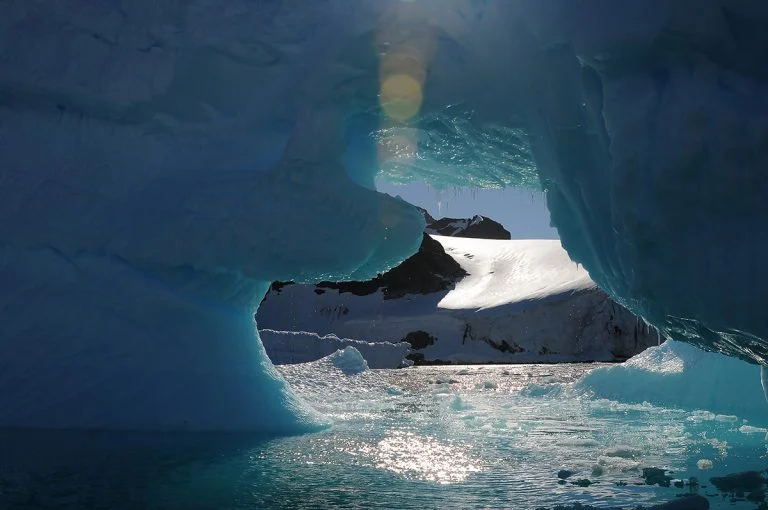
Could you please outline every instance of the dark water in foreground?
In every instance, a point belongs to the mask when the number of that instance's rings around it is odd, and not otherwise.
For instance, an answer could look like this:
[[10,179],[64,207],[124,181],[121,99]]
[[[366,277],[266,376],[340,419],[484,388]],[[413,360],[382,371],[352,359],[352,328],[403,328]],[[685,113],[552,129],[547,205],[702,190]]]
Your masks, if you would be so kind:
[[[647,505],[670,500],[690,489],[641,486],[640,469],[651,465],[672,470],[674,478],[698,477],[705,486],[710,475],[768,466],[763,432],[746,427],[739,418],[596,400],[570,392],[568,384],[596,365],[432,367],[395,371],[371,371],[348,377],[329,365],[318,363],[280,368],[302,396],[336,422],[328,431],[299,437],[265,439],[250,435],[13,431],[0,431],[0,509],[181,509],[380,508],[536,508],[576,502],[603,507]],[[712,508],[755,508],[754,504],[723,498],[711,486],[698,489],[701,495],[711,494]],[[558,484],[557,471],[565,468],[575,473],[570,480],[589,479],[592,485]],[[696,465],[700,459],[712,460],[716,469],[704,473]]]

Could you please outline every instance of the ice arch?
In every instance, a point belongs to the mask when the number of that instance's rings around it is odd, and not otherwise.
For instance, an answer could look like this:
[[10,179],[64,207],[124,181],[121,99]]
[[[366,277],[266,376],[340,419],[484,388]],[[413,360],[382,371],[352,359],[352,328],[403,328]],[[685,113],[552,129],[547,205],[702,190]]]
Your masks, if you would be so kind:
[[484,186],[545,186],[553,219],[571,256],[586,266],[599,284],[671,335],[756,362],[768,358],[767,278],[760,259],[766,248],[768,133],[765,84],[768,9],[749,1],[584,1],[368,0],[350,7],[346,0],[252,2],[209,0],[119,2],[10,0],[0,4],[0,376],[0,426],[234,429],[290,432],[316,427],[319,421],[294,398],[264,356],[251,318],[268,280],[364,277],[384,269],[413,252],[420,238],[421,219],[409,205],[371,190],[378,168],[393,179],[421,179],[440,184]]

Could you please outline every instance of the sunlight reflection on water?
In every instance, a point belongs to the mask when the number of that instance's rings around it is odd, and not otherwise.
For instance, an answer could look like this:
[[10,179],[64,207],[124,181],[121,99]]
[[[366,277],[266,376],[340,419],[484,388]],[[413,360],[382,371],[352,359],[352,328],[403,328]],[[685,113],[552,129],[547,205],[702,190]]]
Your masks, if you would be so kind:
[[363,451],[375,459],[375,464],[377,468],[388,470],[409,479],[414,479],[445,484],[465,481],[470,475],[481,471],[480,463],[471,457],[469,453],[470,448],[444,444],[429,436],[420,436],[412,432],[394,431],[387,437],[379,442],[372,451]]
[[[24,431],[0,431],[0,509],[25,510],[31,508],[129,510],[140,508],[168,510],[342,509],[507,508],[522,510],[578,503],[604,508],[646,506],[671,500],[690,489],[642,485],[642,468],[659,467],[674,471],[671,476],[684,480],[695,475],[706,486],[710,477],[750,469],[764,469],[768,462],[763,428],[735,417],[594,399],[569,391],[569,384],[595,365],[446,367],[372,371],[347,376],[330,364],[312,364],[278,367],[300,396],[335,422],[330,429],[314,434],[273,439],[231,434],[151,434]],[[756,505],[715,495],[710,499],[713,509],[754,509]],[[560,468],[574,472],[568,482],[557,478]],[[590,479],[590,486],[574,485],[571,480]]]

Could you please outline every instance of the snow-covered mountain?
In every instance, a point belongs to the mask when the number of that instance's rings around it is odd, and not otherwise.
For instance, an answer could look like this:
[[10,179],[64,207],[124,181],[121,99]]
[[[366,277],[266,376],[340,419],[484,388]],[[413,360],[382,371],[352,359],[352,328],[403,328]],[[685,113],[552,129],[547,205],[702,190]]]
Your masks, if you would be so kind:
[[427,225],[425,230],[428,234],[458,237],[493,239],[497,239],[506,240],[511,239],[511,234],[500,224],[487,217],[479,215],[476,215],[469,219],[443,218]]
[[425,230],[426,234],[456,237],[509,240],[511,236],[510,232],[504,228],[501,224],[490,218],[480,215],[476,215],[471,218],[454,218],[444,217],[439,219],[435,219],[423,208],[417,207],[424,215],[426,226]]
[[[417,362],[485,363],[490,362],[594,361],[623,360],[659,342],[657,335],[631,313],[613,301],[595,285],[585,270],[570,260],[557,240],[496,240],[427,236],[439,243],[467,275],[439,291],[396,293],[384,285],[376,288],[370,283],[315,285],[284,284],[273,287],[260,307],[257,321],[260,328],[336,335],[368,342],[409,342],[412,347],[411,359]],[[265,347],[275,362],[291,362],[271,340],[273,335],[262,335]]]

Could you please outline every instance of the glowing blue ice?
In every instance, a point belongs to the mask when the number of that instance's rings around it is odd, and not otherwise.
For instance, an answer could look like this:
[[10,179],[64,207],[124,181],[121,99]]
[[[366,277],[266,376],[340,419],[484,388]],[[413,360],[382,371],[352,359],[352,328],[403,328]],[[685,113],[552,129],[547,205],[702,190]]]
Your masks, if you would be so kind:
[[0,381],[0,425],[53,427],[240,428],[274,431],[303,430],[315,423],[272,370],[250,319],[270,279],[365,278],[412,254],[420,242],[422,219],[410,205],[371,190],[377,170],[394,180],[423,179],[436,185],[537,186],[540,179],[565,246],[601,286],[671,335],[731,354],[762,361],[768,353],[768,277],[762,258],[767,251],[768,117],[765,65],[767,7],[756,3],[611,1],[574,2],[435,0],[412,2],[365,0],[351,13],[347,0],[254,2],[199,0],[93,4],[12,1],[0,4],[0,347]]
[[703,410],[723,415],[730,415],[748,419],[753,425],[768,426],[768,404],[760,387],[756,382],[761,371],[760,367],[748,364],[741,360],[715,353],[706,352],[682,342],[668,341],[658,347],[652,347],[623,364],[594,370],[578,383],[577,387],[589,391],[598,397],[624,402],[639,403],[648,402],[659,406],[692,410]]

